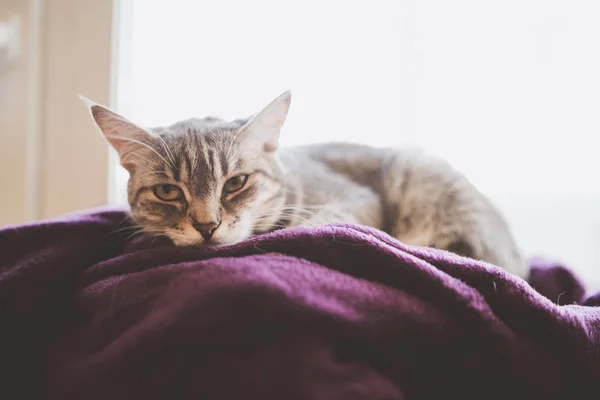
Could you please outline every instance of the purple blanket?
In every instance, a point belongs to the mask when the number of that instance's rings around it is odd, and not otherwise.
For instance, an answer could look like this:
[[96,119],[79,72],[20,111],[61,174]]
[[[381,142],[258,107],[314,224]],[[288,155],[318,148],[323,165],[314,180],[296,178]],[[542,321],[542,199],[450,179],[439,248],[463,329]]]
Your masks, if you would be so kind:
[[406,246],[378,231],[364,227],[344,225],[283,230],[225,248],[176,248],[166,243],[129,239],[126,214],[119,211],[97,211],[0,231],[0,398],[13,399],[373,399],[600,399],[600,306],[600,296],[586,296],[580,282],[566,269],[558,265],[535,265],[528,284],[495,267],[435,250]]

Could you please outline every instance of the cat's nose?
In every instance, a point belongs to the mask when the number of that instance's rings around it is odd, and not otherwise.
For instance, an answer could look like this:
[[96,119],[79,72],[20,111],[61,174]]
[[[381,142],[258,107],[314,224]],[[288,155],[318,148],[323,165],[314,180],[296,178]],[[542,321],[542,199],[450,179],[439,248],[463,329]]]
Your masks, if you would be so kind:
[[205,240],[209,240],[213,235],[216,230],[219,226],[220,223],[219,223],[212,221],[207,223],[203,223],[197,222],[193,224],[194,229],[196,229],[202,236]]

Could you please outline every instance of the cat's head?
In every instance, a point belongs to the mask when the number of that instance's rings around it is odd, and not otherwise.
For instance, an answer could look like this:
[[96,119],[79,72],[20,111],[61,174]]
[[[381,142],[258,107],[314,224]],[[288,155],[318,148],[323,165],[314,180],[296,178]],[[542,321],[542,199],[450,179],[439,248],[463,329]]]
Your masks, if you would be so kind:
[[278,213],[273,211],[280,208],[285,200],[282,173],[276,155],[280,130],[286,118],[292,94],[286,91],[251,119],[227,122],[213,117],[181,121],[169,126],[149,129],[141,127],[105,107],[86,100],[93,118],[103,134],[118,153],[121,165],[129,172],[128,199],[133,217],[143,230],[152,234],[169,237],[176,245],[221,244],[235,243],[255,233],[269,230],[278,219]]

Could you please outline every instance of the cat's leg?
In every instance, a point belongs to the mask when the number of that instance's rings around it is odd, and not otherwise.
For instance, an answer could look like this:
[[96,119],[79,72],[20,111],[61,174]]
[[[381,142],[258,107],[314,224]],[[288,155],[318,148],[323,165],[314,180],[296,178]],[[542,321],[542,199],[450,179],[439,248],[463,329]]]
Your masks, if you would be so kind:
[[488,210],[484,213],[470,213],[456,212],[455,208],[449,206],[438,209],[435,213],[427,214],[420,214],[417,210],[409,217],[401,218],[393,234],[397,239],[407,244],[429,247],[446,250],[459,255],[477,260],[481,260],[500,267],[516,275],[525,278],[528,273],[528,267],[517,248],[503,220],[498,216],[494,210]]
[[422,214],[415,210],[412,215],[405,216],[399,219],[390,234],[405,244],[427,247],[431,247],[452,252],[459,255],[471,258],[479,259],[483,259],[484,255],[483,247],[476,235],[469,234],[468,222],[462,223],[453,218],[452,223],[445,223],[442,216],[438,214],[434,217],[428,214]]
[[390,222],[389,233],[404,243],[447,250],[460,255],[494,264],[522,277],[528,274],[528,268],[520,254],[508,227],[496,208],[461,175],[444,163],[426,158],[411,158],[407,156],[394,158],[388,165],[384,178],[386,213],[386,220]]
[[462,234],[457,233],[457,234],[434,238],[429,245],[431,247],[449,251],[458,255],[470,258],[483,260],[485,256],[481,243],[475,239]]
[[456,254],[470,258],[484,261],[502,268],[509,272],[526,279],[528,272],[528,266],[505,229],[498,229],[492,224],[488,225],[481,225],[468,234],[464,233],[459,233],[447,236],[435,238],[431,244],[431,247],[447,250]]
[[[486,201],[482,201],[475,205],[471,205],[468,209],[478,211],[474,213],[457,212],[456,208],[448,208],[439,210],[437,214],[440,223],[430,241],[429,246],[452,252],[459,255],[493,264],[525,279],[529,271],[527,264],[521,255],[505,222],[495,209]],[[459,207],[465,207],[464,203]]]
[[404,218],[401,222],[400,232],[396,232],[394,236],[403,243],[446,250],[461,256],[483,261],[500,266],[508,270],[515,270],[520,263],[518,254],[513,252],[511,246],[498,239],[505,233],[482,221],[468,219],[447,211],[449,210],[439,210],[433,219],[416,213],[409,218]]

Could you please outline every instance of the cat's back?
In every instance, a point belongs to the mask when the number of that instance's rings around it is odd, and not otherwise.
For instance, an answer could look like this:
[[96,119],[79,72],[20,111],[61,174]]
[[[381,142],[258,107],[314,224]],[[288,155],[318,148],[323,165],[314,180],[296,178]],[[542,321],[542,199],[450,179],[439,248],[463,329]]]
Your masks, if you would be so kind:
[[301,167],[296,169],[304,184],[322,190],[331,186],[323,183],[332,175],[343,176],[351,187],[368,188],[378,195],[383,214],[381,226],[375,226],[406,243],[441,248],[450,248],[455,240],[460,244],[462,239],[469,244],[471,257],[486,260],[521,276],[525,275],[527,270],[502,215],[487,198],[474,187],[466,177],[444,160],[416,148],[378,148],[360,144],[332,142],[294,147],[285,150],[288,158]]
[[379,191],[392,174],[395,180],[402,179],[407,172],[413,175],[436,175],[437,179],[454,181],[460,174],[445,161],[430,155],[418,148],[406,147],[376,147],[357,143],[343,142],[328,142],[322,143],[289,147],[283,150],[285,162],[300,163],[305,166],[316,163],[326,166],[329,171],[343,175],[355,182],[362,185],[373,187]]
[[312,165],[324,166],[328,172],[342,175],[361,185],[372,186],[379,181],[382,172],[389,161],[394,155],[395,151],[388,148],[379,148],[356,143],[340,142],[328,142],[308,145],[295,146],[284,149],[283,154],[284,162],[289,163],[301,164],[305,168],[310,169]]

